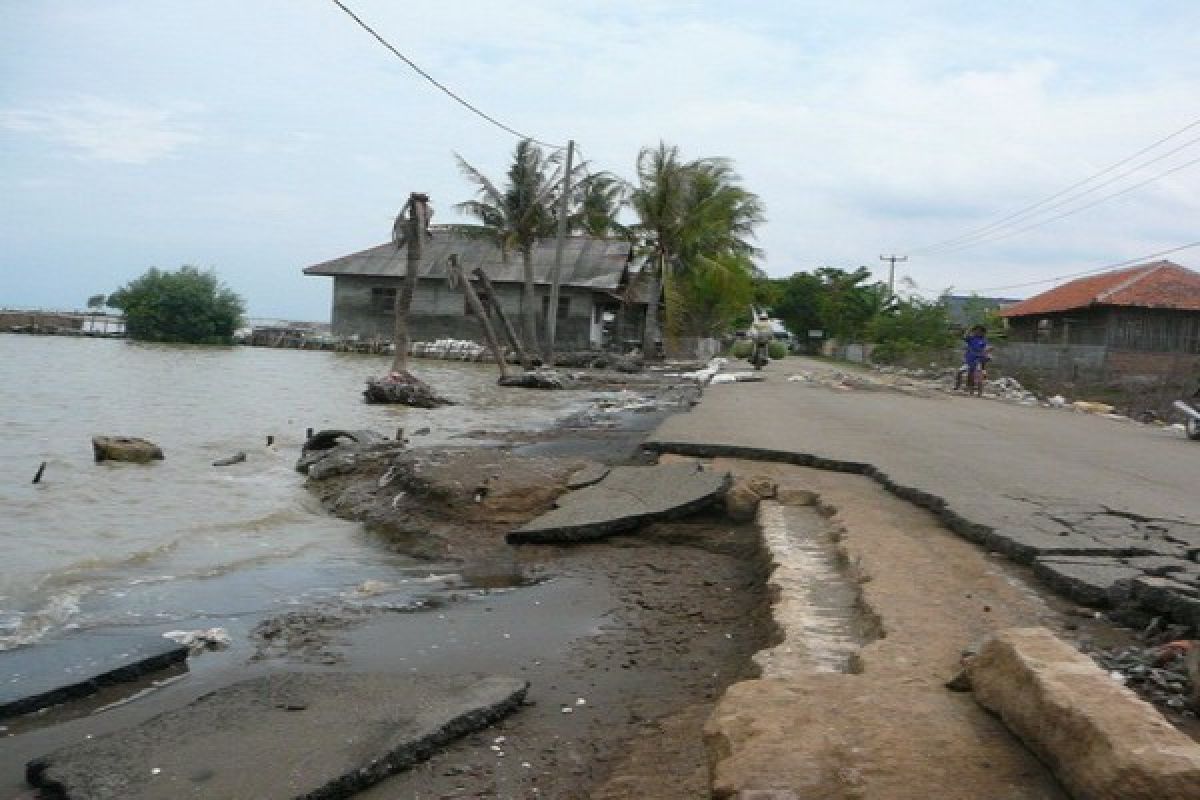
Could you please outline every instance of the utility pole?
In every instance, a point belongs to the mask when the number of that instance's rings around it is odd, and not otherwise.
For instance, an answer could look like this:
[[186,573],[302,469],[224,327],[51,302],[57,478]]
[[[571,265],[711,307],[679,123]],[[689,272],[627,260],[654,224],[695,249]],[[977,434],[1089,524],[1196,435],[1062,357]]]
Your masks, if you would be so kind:
[[894,296],[894,289],[895,267],[896,262],[906,262],[909,258],[905,256],[887,255],[889,256],[879,255],[880,260],[889,262],[888,297],[889,304]]
[[547,313],[546,326],[544,361],[547,367],[553,367],[561,272],[567,229],[567,219],[569,208],[569,196],[571,188],[571,175],[573,167],[574,141],[569,139],[567,150],[561,195],[559,199],[559,212],[556,245]]

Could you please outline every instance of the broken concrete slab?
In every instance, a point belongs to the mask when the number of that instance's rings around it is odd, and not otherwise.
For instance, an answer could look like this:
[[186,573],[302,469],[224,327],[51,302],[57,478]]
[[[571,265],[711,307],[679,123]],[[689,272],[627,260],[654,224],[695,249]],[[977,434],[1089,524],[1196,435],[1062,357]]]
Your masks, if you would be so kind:
[[97,631],[90,634],[81,634],[41,645],[0,652],[0,718],[21,715],[96,693],[103,687],[133,681],[145,675],[184,663],[189,652],[187,647],[159,636],[139,633]]
[[1051,556],[1035,559],[1033,566],[1034,574],[1046,583],[1055,591],[1083,605],[1098,607],[1116,607],[1129,597],[1132,581],[1144,574],[1137,568],[1123,564],[1115,558],[1097,557],[1081,557],[1067,558]]
[[1018,563],[1031,564],[1036,558],[1055,555],[1074,556],[1115,556],[1123,554],[1122,549],[1083,534],[1073,533],[1054,535],[1033,529],[1001,528],[986,534],[984,543],[990,548],[1005,554]]
[[1156,613],[1165,614],[1178,623],[1195,627],[1200,631],[1200,588],[1171,578],[1143,575],[1133,580],[1131,587],[1131,597],[1139,607]]
[[1156,710],[1097,666],[1094,662],[1042,628],[1016,628],[1000,631],[988,640],[967,667],[976,701],[1000,716],[1006,725],[1053,770],[1072,796],[1108,800],[1187,800],[1200,796],[1200,746],[1169,724]]
[[492,724],[521,705],[528,684],[508,677],[474,675],[431,677],[379,674],[280,673],[241,682],[206,695],[181,709],[157,716],[138,726],[67,747],[27,764],[27,780],[35,787],[55,792],[55,797],[97,800],[153,800],[191,796],[272,799],[279,798],[345,798],[425,759],[450,740]]
[[507,536],[507,541],[515,543],[583,541],[597,539],[631,529],[650,521],[685,516],[717,503],[730,485],[731,475],[705,470],[701,464],[681,462],[644,467],[614,467],[604,479],[593,485],[559,497],[558,507],[536,518]]
[[611,466],[595,462],[591,462],[570,475],[566,482],[566,487],[572,490],[581,489],[599,482],[611,471]]
[[1185,559],[1168,556],[1137,556],[1123,559],[1125,563],[1140,570],[1148,575],[1163,577],[1176,573],[1187,573],[1192,568],[1200,566]]

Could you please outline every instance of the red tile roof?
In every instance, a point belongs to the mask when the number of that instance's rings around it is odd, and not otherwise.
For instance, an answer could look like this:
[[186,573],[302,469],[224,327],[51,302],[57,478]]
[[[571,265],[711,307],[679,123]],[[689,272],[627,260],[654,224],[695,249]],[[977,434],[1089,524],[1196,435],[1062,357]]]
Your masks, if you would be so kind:
[[999,312],[1004,318],[1069,311],[1094,306],[1129,306],[1194,311],[1200,311],[1200,274],[1170,261],[1160,261],[1077,279],[1003,309]]

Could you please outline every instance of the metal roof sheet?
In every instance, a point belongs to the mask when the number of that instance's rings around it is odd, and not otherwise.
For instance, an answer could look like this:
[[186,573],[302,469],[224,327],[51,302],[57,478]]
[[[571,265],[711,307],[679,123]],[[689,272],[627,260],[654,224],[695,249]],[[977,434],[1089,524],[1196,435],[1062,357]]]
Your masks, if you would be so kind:
[[[419,278],[445,279],[447,256],[457,254],[463,270],[468,273],[481,266],[493,282],[523,282],[522,254],[513,250],[505,254],[493,241],[469,236],[457,228],[432,226],[430,239],[426,240],[418,270]],[[631,246],[628,241],[585,236],[569,236],[565,242],[560,281],[560,285],[612,291],[620,286],[625,268],[630,258]],[[386,243],[349,255],[305,267],[304,274],[326,276],[371,276],[404,277],[406,270],[406,248],[397,249],[392,243]],[[535,284],[549,284],[555,251],[555,240],[546,240],[535,245],[532,258]]]

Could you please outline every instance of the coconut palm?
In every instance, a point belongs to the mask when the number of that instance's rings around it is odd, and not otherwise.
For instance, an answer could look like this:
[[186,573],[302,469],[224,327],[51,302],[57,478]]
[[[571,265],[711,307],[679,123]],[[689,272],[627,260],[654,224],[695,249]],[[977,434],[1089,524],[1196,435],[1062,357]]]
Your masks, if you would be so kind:
[[627,228],[618,222],[618,214],[625,203],[629,187],[623,180],[607,171],[583,177],[576,194],[578,207],[567,221],[572,230],[578,230],[595,237],[618,236],[627,236],[629,232]]
[[684,295],[670,289],[672,277],[686,277],[703,259],[732,254],[750,257],[758,252],[750,243],[755,227],[764,220],[761,203],[757,196],[740,186],[740,179],[728,159],[714,158],[683,161],[676,146],[660,142],[656,148],[642,148],[637,159],[638,184],[630,192],[630,203],[640,219],[636,229],[644,243],[649,259],[651,290],[644,331],[643,350],[652,354],[659,338],[658,299],[665,294],[668,322],[678,316],[674,307]]
[[[506,256],[515,249],[521,255],[523,267],[522,333],[525,353],[535,352],[537,348],[535,309],[536,298],[532,260],[533,251],[539,241],[552,238],[556,231],[555,200],[561,176],[556,157],[546,157],[540,147],[529,140],[523,140],[517,145],[504,188],[499,187],[459,155],[455,154],[461,171],[476,187],[476,199],[457,204],[456,209],[480,221],[483,234],[494,241]],[[524,367],[532,367],[528,355],[523,355]]]

